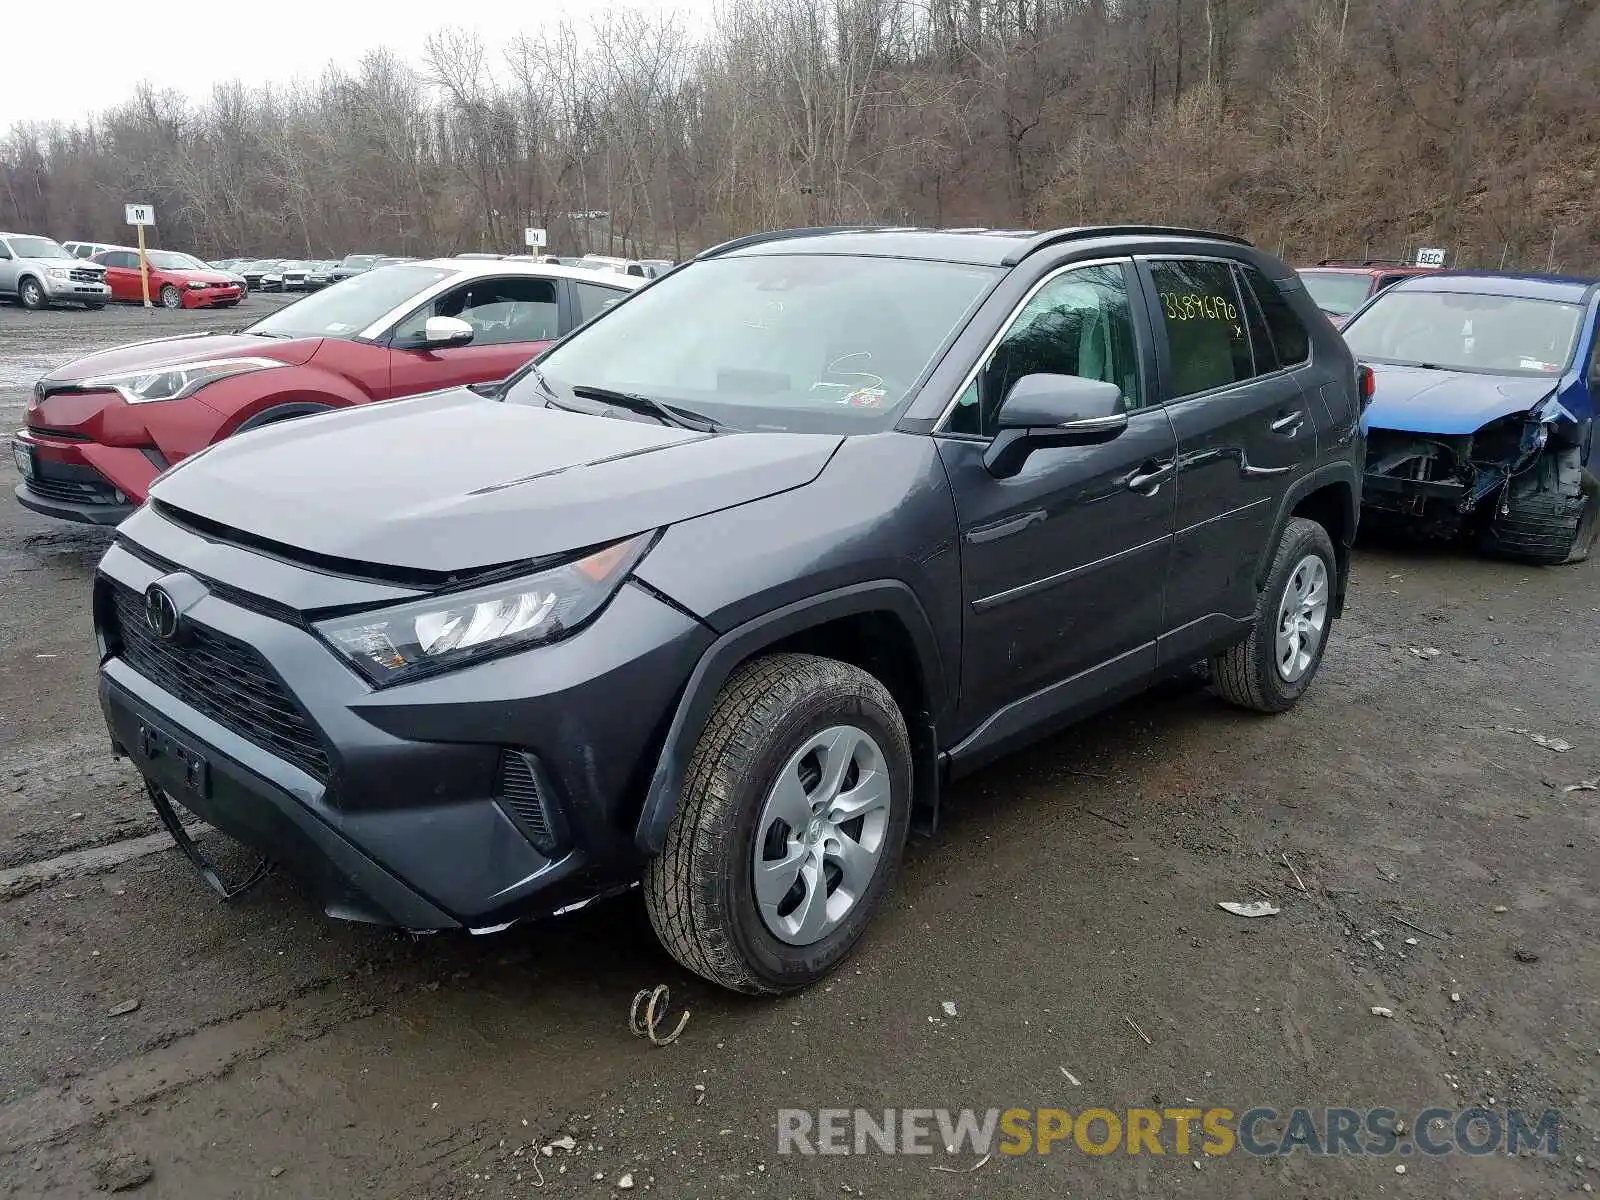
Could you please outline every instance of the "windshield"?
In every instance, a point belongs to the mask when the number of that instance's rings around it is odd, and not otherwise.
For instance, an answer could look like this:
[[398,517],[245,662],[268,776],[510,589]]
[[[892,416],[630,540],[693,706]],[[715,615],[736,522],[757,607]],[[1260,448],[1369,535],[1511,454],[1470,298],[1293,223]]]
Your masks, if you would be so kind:
[[177,252],[150,250],[145,253],[149,263],[157,268],[165,270],[210,270],[206,266],[191,256]]
[[246,328],[243,332],[281,337],[353,337],[396,307],[404,304],[431,285],[453,274],[449,269],[403,265],[365,272],[308,295]]
[[72,255],[56,242],[47,238],[35,236],[14,236],[8,240],[13,254],[20,258],[31,259],[73,259]]
[[[680,271],[638,292],[539,360],[540,371],[560,395],[560,403],[593,409],[595,400],[572,399],[572,387],[584,385],[630,392],[704,413],[722,424],[745,430],[852,433],[888,427],[916,384],[1002,274],[997,269],[929,261],[816,255],[772,255],[712,259]],[[546,398],[531,372],[521,377],[506,397],[511,402],[542,404]]]
[[1415,290],[1387,290],[1342,333],[1355,356],[1371,361],[1510,375],[1545,376],[1559,374],[1571,359],[1583,310],[1578,303],[1480,294]]
[[1324,311],[1339,316],[1347,316],[1364,303],[1371,289],[1371,277],[1365,274],[1304,270],[1297,273],[1315,303]]

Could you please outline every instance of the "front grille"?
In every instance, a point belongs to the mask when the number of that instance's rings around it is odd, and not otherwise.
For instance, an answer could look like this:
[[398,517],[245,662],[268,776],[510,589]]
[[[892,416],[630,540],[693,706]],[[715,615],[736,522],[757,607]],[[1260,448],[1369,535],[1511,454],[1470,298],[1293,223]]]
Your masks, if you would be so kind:
[[81,503],[101,505],[113,505],[118,503],[114,490],[108,483],[83,482],[44,477],[35,475],[25,482],[30,491],[44,498],[71,503]]
[[104,272],[88,269],[74,268],[69,271],[69,278],[74,282],[93,283],[102,283],[104,279]]
[[190,625],[188,640],[177,644],[158,639],[146,624],[143,596],[129,588],[113,583],[112,643],[130,667],[180,700],[246,740],[292,764],[322,782],[331,774],[328,755],[309,719],[260,655],[246,644],[204,626]]
[[529,761],[525,755],[504,750],[501,755],[498,786],[500,802],[536,848],[547,855],[555,851],[556,839],[544,802],[544,798]]

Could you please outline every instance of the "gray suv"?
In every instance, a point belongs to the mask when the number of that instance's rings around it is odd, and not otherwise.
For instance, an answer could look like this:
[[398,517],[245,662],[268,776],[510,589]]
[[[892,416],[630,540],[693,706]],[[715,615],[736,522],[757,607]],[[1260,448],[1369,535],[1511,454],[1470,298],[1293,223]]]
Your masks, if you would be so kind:
[[1225,700],[1261,712],[1288,710],[1312,683],[1343,601],[1362,480],[1364,373],[1288,267],[1242,241],[1188,230],[1120,227],[1031,232],[830,229],[755,235],[714,248],[606,310],[488,393],[461,388],[274,425],[217,443],[160,478],[101,562],[95,594],[103,706],[116,752],[133,758],[170,830],[221,893],[234,891],[187,837],[178,809],[188,809],[309,879],[331,915],[422,929],[493,930],[641,883],[653,928],[680,963],[727,988],[768,995],[806,986],[840,963],[890,890],[910,828],[932,829],[948,781],[1153,683],[1205,663]]
[[77,303],[91,309],[104,308],[111,298],[111,290],[105,282],[105,269],[99,265],[79,260],[54,240],[42,236],[0,232],[0,297],[14,298],[25,309],[36,310],[58,303]]

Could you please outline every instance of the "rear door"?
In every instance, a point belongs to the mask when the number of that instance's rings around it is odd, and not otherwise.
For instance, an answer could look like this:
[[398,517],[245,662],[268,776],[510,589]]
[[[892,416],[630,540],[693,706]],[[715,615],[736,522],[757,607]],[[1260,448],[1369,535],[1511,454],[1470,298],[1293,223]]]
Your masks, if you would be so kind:
[[1188,657],[1229,634],[1236,620],[1251,616],[1256,602],[1255,573],[1287,487],[1315,456],[1317,423],[1297,378],[1296,367],[1309,365],[1309,345],[1302,339],[1302,362],[1281,364],[1270,342],[1257,350],[1250,329],[1263,323],[1249,279],[1274,287],[1250,267],[1217,258],[1160,257],[1140,260],[1140,271],[1158,338],[1161,391],[1177,437],[1176,532],[1161,653],[1162,665]]
[[120,301],[143,300],[141,277],[138,268],[138,256],[130,251],[105,251],[91,259],[107,268],[105,281],[111,290],[113,299]]
[[[519,275],[481,277],[446,291],[399,322],[390,338],[390,396],[406,395],[445,387],[499,381],[559,338],[562,327],[560,294],[555,279]],[[467,321],[476,331],[472,342],[464,346],[431,349],[415,347],[428,317],[451,316]]]

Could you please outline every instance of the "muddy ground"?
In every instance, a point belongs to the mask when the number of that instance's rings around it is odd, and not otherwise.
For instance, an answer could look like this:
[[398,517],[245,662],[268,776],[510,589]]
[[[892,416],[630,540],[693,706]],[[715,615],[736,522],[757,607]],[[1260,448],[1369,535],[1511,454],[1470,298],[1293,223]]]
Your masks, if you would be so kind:
[[[9,455],[0,468],[0,991],[0,1195],[70,1197],[142,1179],[133,1195],[158,1198],[611,1196],[649,1191],[670,1196],[1546,1197],[1600,1189],[1600,792],[1562,789],[1600,774],[1600,565],[1540,570],[1389,545],[1358,550],[1350,600],[1313,693],[1292,715],[1254,720],[1182,686],[1128,704],[956,787],[937,838],[913,846],[893,902],[834,981],[784,1002],[742,1002],[687,978],[654,944],[635,897],[497,936],[424,938],[328,922],[293,883],[276,875],[239,903],[217,903],[178,854],[162,846],[135,778],[109,757],[95,702],[87,588],[108,535],[32,517],[13,504]],[[1562,1112],[1559,1155],[1355,1158],[1087,1155],[1065,1144],[1048,1156],[972,1156],[804,1158],[777,1154],[778,1107],[1167,1106],[1517,1107]],[[149,332],[238,325],[267,300],[230,314],[0,311],[0,423],[20,424],[25,386],[55,360]],[[692,1014],[681,1040],[658,1050],[627,1031],[635,990],[665,982]],[[1265,897],[1281,915],[1243,921],[1216,903]],[[1536,745],[1529,732],[1567,740],[1566,753]],[[536,1150],[566,1132],[576,1149]]]

